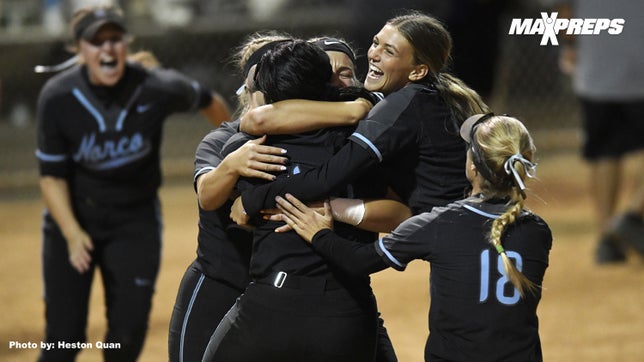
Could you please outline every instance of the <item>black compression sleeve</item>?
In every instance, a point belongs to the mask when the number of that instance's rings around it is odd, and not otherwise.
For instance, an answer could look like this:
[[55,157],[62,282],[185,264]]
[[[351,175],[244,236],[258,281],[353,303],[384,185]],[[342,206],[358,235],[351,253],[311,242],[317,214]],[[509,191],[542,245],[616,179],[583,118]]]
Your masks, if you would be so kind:
[[334,265],[350,274],[359,276],[368,275],[386,269],[388,266],[377,252],[373,243],[366,244],[348,240],[341,237],[336,234],[330,229],[325,229],[316,233],[313,239],[312,244],[315,250],[325,258],[330,264]]
[[258,215],[260,210],[276,207],[274,198],[278,195],[282,196],[287,192],[304,202],[320,200],[326,198],[331,192],[344,185],[378,162],[371,153],[358,144],[350,141],[345,145],[331,158],[324,164],[318,167],[287,178],[280,179],[242,192],[242,203],[247,214],[251,216]]

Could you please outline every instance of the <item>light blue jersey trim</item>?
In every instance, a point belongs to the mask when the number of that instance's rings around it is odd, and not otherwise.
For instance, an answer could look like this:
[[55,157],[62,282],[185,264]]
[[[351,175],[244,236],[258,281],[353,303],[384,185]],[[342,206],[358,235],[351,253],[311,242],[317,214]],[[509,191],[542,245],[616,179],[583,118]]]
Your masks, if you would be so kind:
[[42,161],[49,162],[61,162],[66,160],[67,159],[67,155],[63,154],[56,154],[58,155],[51,154],[47,154],[38,150],[36,150],[35,154],[38,159]]
[[116,131],[121,131],[123,126],[124,121],[128,114],[128,111],[125,109],[120,112],[119,117],[116,124]]
[[377,156],[380,162],[384,159],[381,153],[373,143],[368,139],[364,136],[356,132],[355,132],[351,135],[357,138],[366,143],[368,147],[372,149],[372,150]]
[[475,208],[469,205],[464,204],[463,207],[473,212],[488,218],[495,219],[499,218],[501,216],[497,215],[488,213]]
[[99,132],[106,132],[106,125],[103,117],[82,93],[78,88],[74,88],[73,91],[74,96],[78,99],[81,104],[93,115],[97,122],[99,126]]
[[385,247],[383,242],[383,238],[380,238],[378,242],[379,247],[391,262],[402,268],[405,268],[405,264],[402,263],[395,258]]
[[201,274],[199,278],[198,282],[193,291],[188,307],[184,316],[181,332],[180,342],[179,361],[183,362],[185,335],[187,328],[188,321],[195,301],[197,297],[198,293],[205,278],[204,274]]
[[216,169],[216,167],[209,166],[207,167],[202,168],[195,174],[193,182],[194,181],[196,181],[196,179],[200,176],[209,172]]

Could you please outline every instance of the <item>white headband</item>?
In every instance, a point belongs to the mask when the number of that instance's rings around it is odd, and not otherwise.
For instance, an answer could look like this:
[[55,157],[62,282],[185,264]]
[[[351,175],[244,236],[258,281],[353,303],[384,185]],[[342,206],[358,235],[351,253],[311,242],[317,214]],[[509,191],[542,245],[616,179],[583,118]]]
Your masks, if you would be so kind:
[[526,177],[532,178],[536,176],[536,164],[526,159],[520,154],[515,154],[510,157],[505,161],[504,166],[505,171],[508,175],[512,174],[515,182],[520,189],[521,193],[525,198],[525,193],[524,191],[526,187],[517,171],[514,166],[514,163],[517,161],[523,164],[526,172]]

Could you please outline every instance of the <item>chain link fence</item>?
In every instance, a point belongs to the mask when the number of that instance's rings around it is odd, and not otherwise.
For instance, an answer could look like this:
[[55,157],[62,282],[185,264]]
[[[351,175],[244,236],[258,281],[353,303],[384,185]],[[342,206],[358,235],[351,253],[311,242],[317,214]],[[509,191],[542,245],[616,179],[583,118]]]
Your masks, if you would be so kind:
[[[462,45],[455,36],[455,47],[465,51],[458,55],[482,66],[474,74],[491,76],[491,89],[486,97],[497,113],[506,113],[522,118],[533,131],[574,130],[578,125],[578,108],[570,87],[570,80],[560,73],[557,66],[558,48],[554,46],[539,46],[540,36],[507,36],[511,18],[540,18],[540,12],[550,10],[536,1],[486,0],[400,0],[396,1],[370,0],[132,0],[120,4],[125,11],[130,32],[136,36],[131,51],[148,50],[155,54],[164,66],[175,68],[223,94],[234,108],[236,104],[234,92],[242,82],[230,60],[233,51],[246,35],[259,30],[277,29],[305,38],[321,35],[341,36],[357,46],[360,66],[366,64],[365,54],[372,35],[400,8],[412,8],[434,13],[437,17],[456,20],[452,23],[446,21],[449,29],[455,33],[462,27],[468,32],[479,35],[490,33],[499,43],[495,46]],[[51,75],[35,74],[33,70],[36,64],[57,64],[69,58],[66,24],[73,8],[87,1],[21,0],[0,0],[0,144],[0,190],[26,185],[36,185],[37,176],[35,155],[35,105],[40,88]],[[199,116],[176,115],[167,121],[163,148],[164,170],[167,176],[180,175],[187,180],[191,177],[195,146],[210,129],[209,124]],[[496,28],[462,21],[471,10],[472,4],[479,5],[478,11],[489,11],[496,20]],[[492,67],[483,66],[490,56],[493,60]],[[481,18],[492,17],[484,14],[473,14]],[[478,50],[467,53],[469,48]]]

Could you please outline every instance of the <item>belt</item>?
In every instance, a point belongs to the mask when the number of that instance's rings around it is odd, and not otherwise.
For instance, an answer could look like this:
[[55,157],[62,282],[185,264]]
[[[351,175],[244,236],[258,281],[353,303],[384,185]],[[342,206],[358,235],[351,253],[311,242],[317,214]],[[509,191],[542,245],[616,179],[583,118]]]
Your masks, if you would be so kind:
[[321,277],[317,277],[301,276],[287,273],[283,271],[275,272],[263,277],[256,278],[254,281],[260,284],[270,285],[276,288],[284,288],[306,290],[315,290],[319,291],[339,289],[344,287],[336,280],[331,278]]

